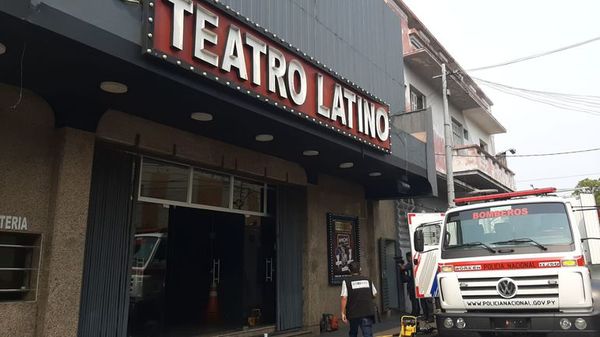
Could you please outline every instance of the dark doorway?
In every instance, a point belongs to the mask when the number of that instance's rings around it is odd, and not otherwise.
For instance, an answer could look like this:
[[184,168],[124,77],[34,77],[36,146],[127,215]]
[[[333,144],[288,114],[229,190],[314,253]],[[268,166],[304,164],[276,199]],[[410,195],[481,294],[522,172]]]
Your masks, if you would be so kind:
[[[161,235],[167,264],[164,269],[164,288],[157,306],[159,312],[152,313],[154,322],[159,322],[151,329],[131,329],[140,331],[145,335],[183,337],[209,335],[275,324],[275,223],[274,218],[173,206],[167,209],[158,204],[168,213],[166,235]],[[160,258],[161,251],[157,245],[155,252],[148,265],[152,265],[154,258]],[[149,235],[137,233],[136,242],[139,236]]]
[[[212,212],[179,207],[170,209],[168,261],[166,287],[168,322],[169,327],[180,327],[186,330],[201,326],[228,327],[243,326],[243,311],[239,301],[242,296],[242,280],[239,273],[243,268],[242,261],[243,235],[244,215]],[[213,296],[209,304],[209,294]]]

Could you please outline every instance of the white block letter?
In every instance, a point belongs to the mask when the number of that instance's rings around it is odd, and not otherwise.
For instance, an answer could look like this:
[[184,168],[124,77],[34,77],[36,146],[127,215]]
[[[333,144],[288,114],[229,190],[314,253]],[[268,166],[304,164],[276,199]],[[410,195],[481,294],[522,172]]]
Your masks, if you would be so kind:
[[[307,80],[305,71],[301,63],[294,59],[289,62],[287,77],[288,79],[288,85],[292,101],[297,105],[301,105],[305,103],[307,92]],[[300,85],[299,91],[296,91],[295,78],[296,73],[298,74]]]
[[186,12],[192,15],[193,11],[193,3],[185,0],[167,0],[173,4],[172,30],[171,41],[171,46],[177,49],[183,50],[184,24],[184,18]]
[[377,108],[376,113],[377,137],[382,141],[386,141],[388,139],[389,135],[389,122],[388,115],[385,109],[383,108]]
[[257,38],[250,34],[246,33],[246,38],[245,43],[252,48],[252,83],[256,85],[261,85],[261,71],[260,66],[261,54],[266,54],[267,49],[266,44],[261,41]]
[[317,73],[317,111],[319,115],[329,118],[330,116],[330,109],[323,105],[323,75],[319,73]]
[[230,72],[232,66],[238,69],[238,76],[246,81],[248,79],[247,74],[246,64],[241,35],[239,28],[233,25],[230,25],[226,45],[223,57],[223,62],[221,68],[225,71]]
[[343,93],[344,97],[347,99],[348,103],[347,116],[348,114],[348,126],[349,128],[353,128],[353,106],[356,101],[356,94],[350,90],[344,88]]
[[343,91],[342,86],[336,83],[335,86],[333,102],[331,117],[332,120],[337,120],[339,116],[343,125],[347,125],[346,121],[346,117],[344,104],[343,97]]
[[218,38],[217,34],[207,28],[205,23],[209,23],[215,27],[218,27],[219,17],[202,6],[198,4],[196,7],[196,25],[195,38],[194,57],[195,57],[212,65],[218,68],[219,60],[217,55],[205,49],[205,41],[215,45],[218,43]]
[[358,126],[358,130],[359,132],[364,133],[364,129],[363,106],[363,99],[359,96],[357,96],[357,112]]
[[279,96],[283,98],[287,98],[287,91],[284,78],[286,70],[287,65],[283,54],[277,49],[269,46],[268,51],[268,90],[271,92],[278,92]]
[[376,137],[375,113],[375,107],[374,103],[370,103],[366,100],[363,100],[364,123],[365,131],[366,134],[372,137]]

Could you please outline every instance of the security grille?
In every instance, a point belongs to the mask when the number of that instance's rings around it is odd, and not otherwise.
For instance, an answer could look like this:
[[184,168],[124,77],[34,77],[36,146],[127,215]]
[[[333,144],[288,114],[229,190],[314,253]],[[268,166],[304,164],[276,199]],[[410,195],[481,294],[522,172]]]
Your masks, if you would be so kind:
[[[536,298],[534,299],[556,300],[558,304],[559,288],[559,281],[557,273],[552,275],[524,276],[511,276],[510,279],[516,284],[517,288],[516,294],[510,299],[514,300]],[[501,296],[497,288],[498,283],[507,277],[502,276],[501,277],[485,278],[459,278],[459,282],[461,295],[464,300],[504,300],[506,297]]]

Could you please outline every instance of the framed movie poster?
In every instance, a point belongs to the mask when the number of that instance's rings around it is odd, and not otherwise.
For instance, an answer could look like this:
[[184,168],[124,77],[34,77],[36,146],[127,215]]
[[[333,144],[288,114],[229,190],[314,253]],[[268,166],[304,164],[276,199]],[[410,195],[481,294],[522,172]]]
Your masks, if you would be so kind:
[[348,264],[353,261],[360,263],[360,254],[359,249],[360,245],[359,236],[359,226],[357,217],[344,216],[327,213],[328,247],[329,285],[340,285],[343,279],[351,274],[349,268]]

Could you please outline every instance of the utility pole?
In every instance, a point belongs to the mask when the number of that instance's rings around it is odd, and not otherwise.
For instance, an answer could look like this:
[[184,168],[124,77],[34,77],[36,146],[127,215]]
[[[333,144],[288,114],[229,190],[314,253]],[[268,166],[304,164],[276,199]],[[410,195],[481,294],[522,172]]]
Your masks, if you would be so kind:
[[453,140],[451,122],[448,107],[448,94],[446,72],[446,63],[441,64],[442,70],[442,81],[444,122],[445,144],[445,153],[447,185],[447,189],[448,207],[454,207],[455,205],[454,201],[455,197],[453,170]]

